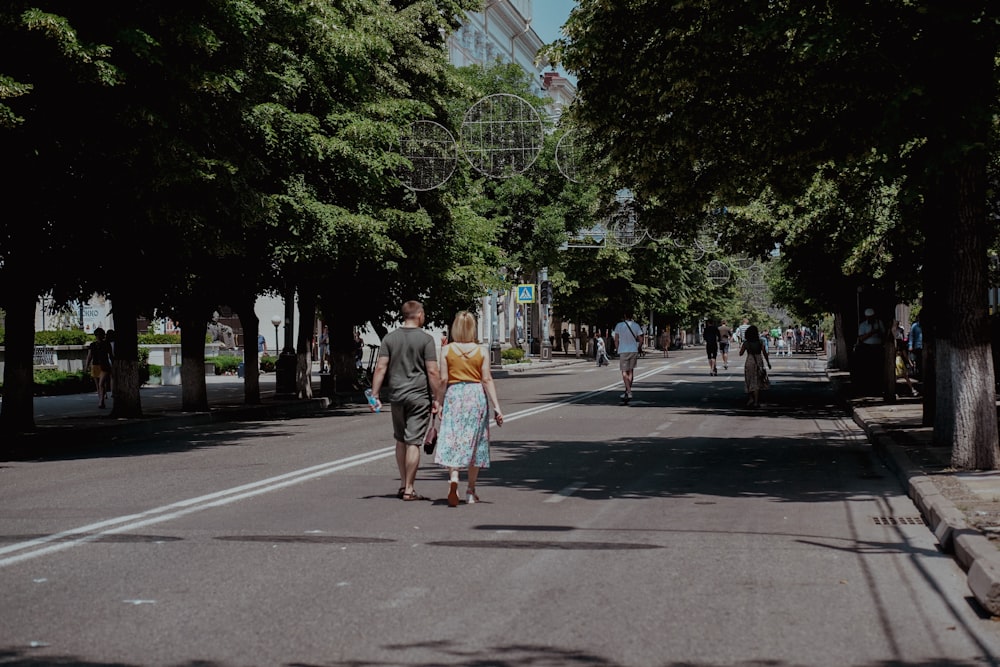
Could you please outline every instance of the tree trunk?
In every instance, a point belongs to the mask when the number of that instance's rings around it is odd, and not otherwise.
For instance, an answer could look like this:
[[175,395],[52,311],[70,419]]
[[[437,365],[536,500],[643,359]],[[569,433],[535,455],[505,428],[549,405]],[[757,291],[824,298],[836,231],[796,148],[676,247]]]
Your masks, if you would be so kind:
[[244,333],[243,361],[244,365],[244,402],[248,405],[257,405],[261,404],[260,387],[260,362],[257,341],[260,330],[259,318],[255,314],[253,300],[241,299],[233,303]]
[[925,360],[933,363],[933,371],[925,381],[933,380],[933,421],[935,442],[952,445],[952,466],[958,469],[997,469],[1000,465],[1000,439],[997,428],[995,384],[991,356],[987,303],[988,275],[985,202],[985,158],[980,150],[965,155],[961,161],[942,171],[925,199],[929,207],[926,233],[928,241],[925,270],[929,293],[925,294],[931,335],[925,334]]
[[35,427],[33,416],[33,401],[34,385],[33,378],[34,320],[36,297],[32,290],[10,289],[4,297],[5,315],[5,364],[3,382],[3,399],[0,403],[0,433],[7,435],[33,431]]
[[205,355],[206,335],[209,318],[189,315],[181,315],[181,361],[182,411],[207,412],[209,408],[205,375]]
[[309,291],[301,291],[298,302],[299,316],[298,338],[296,348],[296,389],[297,397],[301,399],[308,399],[313,397],[312,376],[312,364],[313,334],[315,329],[317,300]]
[[335,388],[338,394],[349,394],[358,390],[356,387],[358,375],[354,353],[354,326],[350,321],[342,319],[335,319],[329,322],[330,352],[330,372],[334,377]]
[[114,358],[112,368],[113,408],[110,414],[116,418],[142,418],[140,390],[137,323],[138,313],[135,302],[128,294],[112,294],[113,311],[115,326]]
[[996,396],[991,356],[987,307],[988,271],[987,250],[990,227],[986,213],[987,190],[986,183],[987,151],[993,122],[995,47],[992,22],[980,18],[989,11],[985,2],[936,5],[927,25],[928,59],[936,65],[928,71],[927,99],[933,103],[927,110],[928,138],[924,149],[925,179],[923,190],[925,215],[925,300],[932,326],[929,342],[925,327],[925,355],[932,345],[935,379],[934,441],[952,446],[952,466],[958,469],[997,469],[1000,465],[1000,436],[997,429]]

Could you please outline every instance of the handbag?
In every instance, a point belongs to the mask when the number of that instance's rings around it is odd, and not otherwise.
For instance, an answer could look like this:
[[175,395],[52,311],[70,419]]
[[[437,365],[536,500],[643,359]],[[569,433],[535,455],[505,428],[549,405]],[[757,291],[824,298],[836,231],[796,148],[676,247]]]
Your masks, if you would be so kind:
[[429,426],[424,436],[423,443],[424,452],[429,455],[433,453],[437,442],[439,424],[437,416],[432,416]]

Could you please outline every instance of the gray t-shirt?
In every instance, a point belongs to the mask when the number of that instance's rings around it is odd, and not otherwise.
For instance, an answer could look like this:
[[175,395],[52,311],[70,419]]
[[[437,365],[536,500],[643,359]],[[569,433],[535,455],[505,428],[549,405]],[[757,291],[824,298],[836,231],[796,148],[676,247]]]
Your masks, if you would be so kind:
[[386,380],[389,386],[389,401],[394,402],[401,402],[408,399],[431,398],[428,385],[427,361],[437,361],[435,341],[431,335],[422,329],[411,327],[402,327],[387,334],[380,345],[379,356],[389,358]]

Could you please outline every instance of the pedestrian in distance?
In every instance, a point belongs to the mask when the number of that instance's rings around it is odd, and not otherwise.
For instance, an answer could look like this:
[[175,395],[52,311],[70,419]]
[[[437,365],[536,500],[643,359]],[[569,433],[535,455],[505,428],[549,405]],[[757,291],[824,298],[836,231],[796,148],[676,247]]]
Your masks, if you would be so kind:
[[923,356],[922,352],[923,346],[923,338],[920,314],[918,314],[911,326],[907,343],[910,356],[913,363],[915,377],[922,381],[923,378]]
[[857,341],[855,347],[855,362],[857,366],[857,376],[862,394],[876,391],[881,384],[880,380],[883,364],[886,360],[883,351],[883,337],[886,333],[885,328],[871,307],[864,310],[864,318],[859,324]]
[[353,346],[355,368],[359,370],[363,367],[363,357],[364,343],[360,331],[356,330],[354,331]]
[[712,320],[708,320],[702,334],[705,345],[711,376],[717,376],[717,357],[719,345],[720,333],[719,327]]
[[439,406],[434,394],[440,380],[436,341],[422,328],[426,318],[421,302],[412,300],[404,303],[401,309],[404,324],[383,338],[373,375],[371,391],[373,400],[369,408],[374,412],[381,411],[380,389],[388,377],[396,461],[401,484],[396,496],[405,501],[428,500],[415,491],[414,484],[419,465],[423,439],[433,415],[438,412]]
[[571,338],[568,329],[563,329],[561,336],[564,354],[568,356],[569,352],[570,340]]
[[258,357],[265,356],[268,354],[267,345],[265,336],[261,333],[258,334]]
[[626,312],[624,318],[615,327],[613,333],[615,344],[619,357],[619,366],[624,385],[624,393],[619,397],[626,403],[631,400],[634,373],[643,339],[642,328],[633,320],[630,312]]
[[728,370],[728,357],[733,334],[732,330],[728,325],[725,319],[722,319],[718,328],[719,330],[719,353],[722,358],[724,370]]
[[745,330],[744,340],[739,351],[739,356],[748,355],[744,367],[745,390],[748,396],[747,407],[758,407],[760,403],[760,391],[768,388],[769,382],[764,365],[770,370],[771,366],[767,350],[760,338],[759,332],[756,326],[751,325]]
[[901,326],[897,326],[894,333],[895,343],[895,365],[896,377],[902,377],[907,385],[911,396],[915,397],[919,395],[917,390],[914,386],[911,376],[914,370],[914,365],[909,356],[907,342],[903,335],[904,331]]
[[599,332],[596,337],[597,357],[597,366],[599,367],[609,365],[609,360],[606,343],[604,338]]
[[467,469],[466,504],[481,502],[475,488],[480,470],[490,466],[489,436],[489,404],[493,405],[493,418],[498,427],[504,422],[491,372],[489,358],[484,352],[477,338],[477,324],[474,314],[463,310],[456,315],[451,328],[451,341],[442,350],[440,362],[440,380],[436,386],[436,398],[441,407],[441,419],[435,451],[435,463],[448,469],[449,475],[447,502],[449,507],[457,507],[459,503],[458,487],[461,468]]
[[330,359],[330,345],[328,325],[324,324],[318,339],[318,350],[320,365],[320,373],[328,373],[330,369],[329,363]]
[[90,369],[90,373],[95,383],[98,401],[98,408],[102,409],[106,408],[106,394],[109,387],[109,380],[111,369],[112,356],[111,347],[106,338],[106,331],[101,327],[97,327],[94,331],[95,341],[89,344],[85,365]]
[[748,327],[750,326],[748,318],[743,318],[741,324],[737,328],[735,332],[735,340],[741,344],[745,341],[745,333]]

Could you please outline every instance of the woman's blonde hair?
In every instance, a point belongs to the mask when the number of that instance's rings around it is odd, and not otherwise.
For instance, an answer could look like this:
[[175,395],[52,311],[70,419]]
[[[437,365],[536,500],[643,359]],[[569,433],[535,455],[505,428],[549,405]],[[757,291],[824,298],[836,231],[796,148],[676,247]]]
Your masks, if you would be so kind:
[[451,341],[463,343],[472,342],[478,343],[477,332],[478,328],[475,316],[470,311],[459,311],[455,317],[450,330]]

